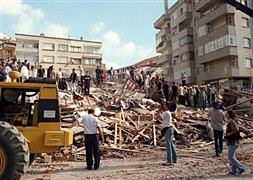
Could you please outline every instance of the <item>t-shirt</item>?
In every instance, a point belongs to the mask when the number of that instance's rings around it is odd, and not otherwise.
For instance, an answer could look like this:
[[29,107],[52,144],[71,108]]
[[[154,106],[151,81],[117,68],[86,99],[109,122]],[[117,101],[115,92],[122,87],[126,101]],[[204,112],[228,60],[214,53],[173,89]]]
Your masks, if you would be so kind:
[[28,68],[26,66],[22,66],[21,69],[21,73],[22,77],[24,77],[28,78],[29,74]]
[[88,84],[90,84],[91,78],[91,76],[90,75],[87,75],[83,76],[83,83]]
[[[236,120],[230,120],[227,125],[226,134],[236,131],[239,132],[239,128],[236,122],[234,121]],[[227,144],[228,145],[238,145],[239,143],[239,139],[229,138],[228,137]]]
[[82,123],[83,125],[84,130],[84,134],[97,134],[97,127],[100,127],[100,124],[98,118],[91,114],[86,114],[84,115],[80,118],[78,119],[79,123]]
[[172,116],[170,111],[164,111],[166,112],[162,112],[160,116],[161,116],[163,125],[165,127],[171,127],[172,125]]
[[180,96],[184,96],[184,90],[183,86],[180,86],[179,89],[179,94]]
[[224,122],[225,118],[224,112],[222,110],[218,110],[212,109],[210,113],[210,117],[211,123],[212,128],[215,130],[223,131]]

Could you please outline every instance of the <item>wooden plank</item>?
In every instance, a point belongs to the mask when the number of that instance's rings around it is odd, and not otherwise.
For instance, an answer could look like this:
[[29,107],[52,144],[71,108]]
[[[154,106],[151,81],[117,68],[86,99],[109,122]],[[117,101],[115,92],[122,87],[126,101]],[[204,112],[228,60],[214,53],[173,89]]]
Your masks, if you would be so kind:
[[156,133],[156,127],[154,123],[153,128],[153,136],[154,142],[154,146],[157,146]]
[[236,106],[246,103],[253,100],[253,96],[252,98],[250,98],[245,101],[232,105],[225,108],[225,110],[227,110],[231,109]]
[[117,143],[117,132],[118,128],[117,125],[118,127],[118,122],[115,123],[115,129],[114,140],[114,144],[116,147]]

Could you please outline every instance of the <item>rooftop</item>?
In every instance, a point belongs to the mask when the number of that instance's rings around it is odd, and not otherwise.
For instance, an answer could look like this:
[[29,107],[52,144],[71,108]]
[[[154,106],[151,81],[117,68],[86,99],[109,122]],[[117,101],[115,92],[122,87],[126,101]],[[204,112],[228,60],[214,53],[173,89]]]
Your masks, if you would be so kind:
[[35,37],[45,38],[52,39],[57,39],[68,40],[75,41],[84,42],[88,42],[102,44],[102,42],[95,41],[91,41],[80,39],[66,38],[54,37],[42,35],[35,35],[25,34],[19,33],[15,33],[15,36],[20,36]]

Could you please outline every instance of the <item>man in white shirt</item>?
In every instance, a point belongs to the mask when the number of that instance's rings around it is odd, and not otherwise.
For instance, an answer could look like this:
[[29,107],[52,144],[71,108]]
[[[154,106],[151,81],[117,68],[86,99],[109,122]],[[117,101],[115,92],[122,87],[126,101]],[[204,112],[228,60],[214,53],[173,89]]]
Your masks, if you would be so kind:
[[23,61],[22,63],[21,72],[22,82],[24,82],[27,78],[28,80],[29,72],[29,71],[27,67]]
[[37,70],[33,67],[35,66],[31,66],[30,75],[30,77],[35,78],[37,77]]
[[104,139],[101,127],[98,119],[95,115],[95,110],[93,109],[89,109],[88,112],[88,114],[83,115],[81,118],[73,122],[73,124],[69,127],[73,127],[73,126],[82,124],[84,129],[85,139],[86,159],[87,169],[90,170],[92,169],[93,163],[93,155],[94,157],[94,168],[96,171],[99,167],[100,163],[100,157],[99,140],[99,136],[97,133],[98,131],[101,137],[103,143]]
[[162,120],[163,127],[164,127],[163,131],[165,131],[166,148],[167,152],[167,160],[166,165],[172,165],[172,163],[176,163],[177,161],[177,157],[174,144],[173,141],[173,134],[174,132],[172,124],[172,116],[170,111],[169,110],[169,106],[170,106],[168,102],[165,102],[163,106],[161,107],[160,112],[160,116]]
[[7,75],[6,76],[6,82],[11,82],[11,77],[10,79],[9,74],[12,70],[9,65],[10,64],[6,64],[5,71]]

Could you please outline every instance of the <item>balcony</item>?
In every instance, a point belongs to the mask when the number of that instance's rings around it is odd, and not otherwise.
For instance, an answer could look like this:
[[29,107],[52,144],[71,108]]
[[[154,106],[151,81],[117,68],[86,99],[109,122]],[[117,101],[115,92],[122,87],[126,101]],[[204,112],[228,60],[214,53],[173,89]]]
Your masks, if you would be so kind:
[[84,58],[92,58],[101,59],[102,58],[102,54],[100,53],[95,53],[83,52],[82,55]]
[[233,14],[235,13],[235,9],[231,6],[226,4],[224,4],[220,6],[213,11],[209,13],[204,16],[201,17],[198,22],[198,27],[199,27],[206,24],[206,23],[211,22],[221,16],[225,14],[229,14],[227,13]]
[[198,57],[197,61],[199,61],[199,63],[205,63],[217,60],[223,58],[230,57],[228,56],[233,56],[237,57],[238,55],[237,47],[228,46],[223,48],[212,52]]
[[159,53],[169,52],[170,53],[172,48],[171,47],[171,40],[164,40],[160,42],[156,47],[156,52]]
[[198,45],[201,45],[211,41],[228,34],[231,35],[236,35],[236,30],[235,26],[227,25],[226,24],[222,26],[205,35],[206,36],[198,37]]
[[158,65],[162,65],[167,67],[167,65],[168,67],[172,58],[171,54],[167,54],[165,55],[161,55],[159,58],[159,60]]
[[185,36],[189,35],[193,35],[193,28],[189,27],[187,28],[185,28],[178,33],[174,36],[173,35],[173,39],[179,39]]
[[239,75],[239,68],[227,67],[218,67],[220,68],[213,69],[207,72],[201,72],[198,77],[199,77],[201,81],[209,81],[221,79],[224,79],[232,77],[238,77]]
[[162,36],[166,36],[170,35],[170,30],[167,28],[163,28],[165,29],[161,29],[157,34],[156,32],[156,40],[162,37]]
[[202,0],[198,2],[195,6],[195,11],[200,12],[206,11],[208,8],[211,8],[209,7],[215,3],[219,3],[223,1],[224,0]]
[[178,22],[179,24],[183,22],[188,20],[191,21],[192,19],[192,12],[188,11],[187,11],[183,13],[183,16],[182,14],[178,20]]
[[173,57],[175,57],[181,55],[183,53],[190,51],[194,51],[194,44],[192,43],[185,43],[185,44],[181,46],[177,49],[173,51]]
[[27,47],[17,46],[16,49],[17,52],[21,52],[32,53],[38,53],[38,48]]
[[154,23],[154,27],[157,29],[159,29],[163,28],[163,26],[169,22],[169,18],[168,14],[164,14]]

